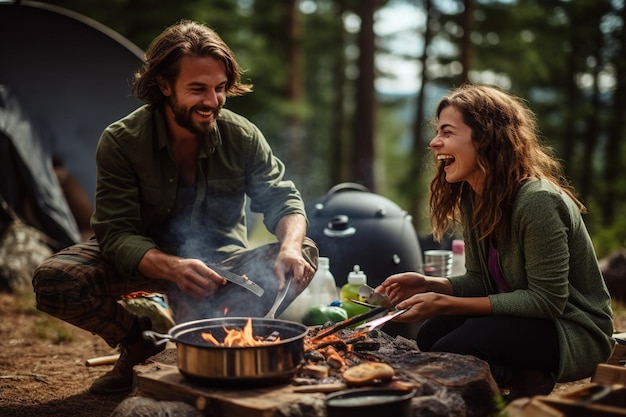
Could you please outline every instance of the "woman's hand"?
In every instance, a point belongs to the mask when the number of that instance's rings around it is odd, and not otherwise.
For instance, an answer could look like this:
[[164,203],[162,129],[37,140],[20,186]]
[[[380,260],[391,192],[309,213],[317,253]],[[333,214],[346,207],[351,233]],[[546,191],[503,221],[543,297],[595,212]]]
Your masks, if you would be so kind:
[[431,317],[445,314],[453,302],[455,297],[431,292],[415,294],[411,297],[397,304],[397,309],[408,309],[408,310],[394,319],[394,321],[401,322],[411,322],[422,321]]
[[413,272],[406,272],[393,275],[387,278],[375,291],[388,295],[398,309],[409,309],[406,312],[396,317],[393,321],[402,322],[410,322],[421,321],[434,316],[449,314],[490,314],[491,310],[490,302],[487,297],[477,298],[464,298],[452,296],[452,285],[447,278],[433,277]]
[[444,315],[488,315],[492,314],[491,302],[488,297],[460,297],[432,292],[417,294],[404,301],[397,304],[397,309],[409,309],[406,312],[396,317],[393,321],[408,322],[421,321],[435,316]]
[[376,288],[376,292],[384,293],[389,297],[394,304],[396,304],[414,295],[427,291],[429,286],[427,277],[421,274],[413,272],[406,272],[393,275],[387,278],[380,286]]

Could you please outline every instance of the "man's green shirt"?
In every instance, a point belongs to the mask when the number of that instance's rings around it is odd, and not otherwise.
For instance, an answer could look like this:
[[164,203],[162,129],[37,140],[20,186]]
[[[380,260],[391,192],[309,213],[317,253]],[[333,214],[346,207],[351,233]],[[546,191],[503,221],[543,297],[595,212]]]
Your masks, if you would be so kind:
[[281,217],[295,213],[305,215],[304,203],[293,182],[284,179],[285,166],[273,153],[265,138],[256,126],[243,117],[224,109],[220,113],[215,131],[203,141],[198,159],[197,181],[193,188],[185,190],[179,183],[179,175],[170,153],[163,111],[151,111],[144,106],[124,118],[108,126],[102,134],[96,151],[97,175],[95,210],[91,222],[103,255],[120,273],[131,276],[135,274],[138,263],[149,249],[157,247],[169,253],[216,261],[248,246],[245,208],[247,194],[251,211],[263,214],[263,222],[272,234]]

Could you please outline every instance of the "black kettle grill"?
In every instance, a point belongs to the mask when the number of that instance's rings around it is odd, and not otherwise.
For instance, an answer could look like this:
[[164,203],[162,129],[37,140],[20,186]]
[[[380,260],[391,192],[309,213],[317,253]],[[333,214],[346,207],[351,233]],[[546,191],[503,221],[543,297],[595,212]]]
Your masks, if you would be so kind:
[[349,272],[353,270],[355,264],[367,275],[368,284],[373,287],[379,284],[387,277],[395,273],[410,271],[421,271],[423,267],[422,253],[417,234],[411,222],[411,217],[395,203],[386,198],[371,192],[364,186],[354,183],[342,183],[333,187],[322,197],[311,202],[307,207],[309,221],[308,236],[319,245],[320,255],[330,258],[330,269],[338,286],[342,287],[346,283]]

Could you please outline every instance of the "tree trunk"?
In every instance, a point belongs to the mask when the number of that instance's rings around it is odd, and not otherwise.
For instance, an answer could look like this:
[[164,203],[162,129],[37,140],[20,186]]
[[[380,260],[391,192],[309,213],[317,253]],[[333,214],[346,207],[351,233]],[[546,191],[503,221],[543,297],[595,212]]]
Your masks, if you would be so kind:
[[374,54],[375,50],[373,25],[375,5],[375,0],[362,0],[359,7],[359,14],[361,18],[361,27],[358,39],[360,54],[358,59],[359,77],[357,82],[356,105],[356,115],[354,123],[353,170],[354,181],[363,185],[373,191],[376,189],[374,175],[374,162],[375,150],[374,146],[375,114],[374,67]]
[[426,14],[426,22],[423,35],[424,43],[424,49],[420,59],[421,69],[421,75],[420,88],[416,102],[416,112],[413,125],[413,140],[411,164],[408,176],[404,182],[404,187],[410,195],[409,212],[411,213],[416,230],[420,230],[421,217],[420,208],[424,205],[418,200],[420,196],[425,196],[428,194],[422,190],[423,186],[420,180],[423,173],[422,167],[424,158],[426,153],[426,141],[423,136],[423,128],[422,124],[425,117],[424,111],[425,103],[425,87],[428,82],[428,75],[426,67],[428,56],[428,49],[433,36],[432,32],[430,28],[430,23],[436,13],[430,0],[424,0],[424,7]]
[[463,0],[464,6],[464,11],[462,16],[463,34],[461,41],[461,63],[462,65],[461,82],[464,83],[469,81],[468,73],[471,68],[471,33],[473,29],[473,0]]
[[[335,59],[334,75],[333,79],[335,95],[332,104],[334,108],[331,133],[331,142],[328,148],[330,149],[330,176],[331,186],[346,181],[350,176],[348,164],[343,163],[349,159],[346,156],[347,145],[344,134],[345,117],[344,100],[346,93],[345,85],[346,81],[345,72],[346,62],[342,47],[340,52]],[[342,45],[346,45],[346,37],[341,19],[336,26],[337,32],[336,37],[338,42]],[[343,15],[346,9],[345,4],[345,0],[337,0],[337,5],[339,9],[339,16]]]
[[[605,226],[612,224],[615,220],[617,203],[625,201],[623,187],[620,188],[619,177],[623,161],[623,148],[622,143],[624,139],[624,124],[623,122],[626,118],[626,64],[622,58],[626,52],[624,47],[626,44],[626,28],[623,23],[619,35],[619,41],[615,44],[620,45],[621,53],[619,51],[614,54],[614,62],[616,86],[613,97],[614,100],[611,112],[611,123],[609,123],[607,146],[606,147],[606,162],[604,165],[604,182],[606,189],[603,200],[602,209],[602,221]],[[622,6],[620,11],[622,22],[626,22],[626,6]]]
[[[289,36],[288,49],[288,64],[289,66],[287,86],[287,98],[289,102],[293,103],[294,108],[298,108],[303,97],[302,88],[302,78],[301,80],[302,68],[301,28],[300,15],[296,0],[287,0],[284,6],[287,19],[287,32]],[[304,183],[305,168],[304,145],[305,137],[303,124],[299,114],[295,113],[290,116],[287,127],[288,131],[288,141],[291,145],[291,158],[290,165],[294,178],[298,179],[300,183]]]

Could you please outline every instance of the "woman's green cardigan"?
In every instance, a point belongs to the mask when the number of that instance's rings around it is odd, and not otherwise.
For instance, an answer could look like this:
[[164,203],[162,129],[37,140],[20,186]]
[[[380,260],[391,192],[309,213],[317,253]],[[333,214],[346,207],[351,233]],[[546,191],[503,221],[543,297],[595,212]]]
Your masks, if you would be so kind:
[[543,180],[530,180],[521,187],[514,201],[510,234],[509,238],[497,242],[499,266],[511,292],[499,293],[489,277],[487,266],[488,240],[480,241],[476,231],[471,228],[472,205],[467,203],[463,205],[464,234],[466,246],[466,274],[450,278],[454,295],[465,297],[488,296],[491,302],[493,314],[551,319],[555,321],[560,347],[560,363],[557,380],[563,383],[592,376],[598,364],[606,361],[614,349],[612,313],[609,294],[601,274],[591,240],[579,211],[572,199],[550,182]]

